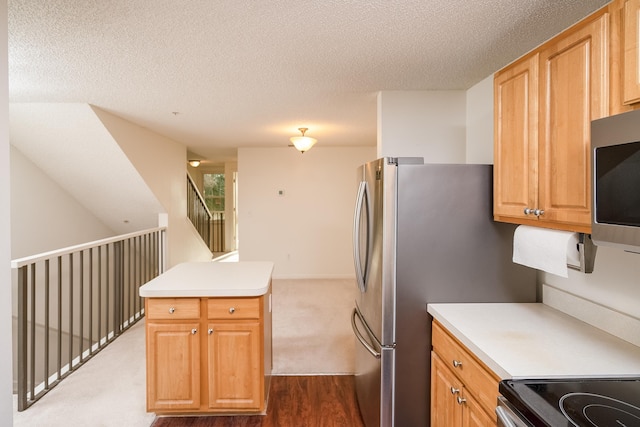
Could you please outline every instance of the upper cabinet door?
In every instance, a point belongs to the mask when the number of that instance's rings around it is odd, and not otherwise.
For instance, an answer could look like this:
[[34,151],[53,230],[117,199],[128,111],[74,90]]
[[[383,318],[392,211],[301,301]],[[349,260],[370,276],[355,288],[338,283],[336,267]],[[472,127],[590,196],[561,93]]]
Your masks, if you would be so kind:
[[544,47],[540,54],[540,77],[539,178],[539,206],[544,212],[540,217],[540,221],[570,224],[590,228],[591,221],[590,134],[590,121],[608,115],[609,96],[608,85],[608,38],[609,14],[602,11]]
[[494,216],[523,217],[525,208],[537,206],[537,156],[538,134],[538,54],[518,61],[496,75],[494,81],[494,207]]
[[639,44],[640,30],[640,0],[627,0],[624,6],[624,71],[623,100],[624,104],[631,104],[640,102],[640,48]]

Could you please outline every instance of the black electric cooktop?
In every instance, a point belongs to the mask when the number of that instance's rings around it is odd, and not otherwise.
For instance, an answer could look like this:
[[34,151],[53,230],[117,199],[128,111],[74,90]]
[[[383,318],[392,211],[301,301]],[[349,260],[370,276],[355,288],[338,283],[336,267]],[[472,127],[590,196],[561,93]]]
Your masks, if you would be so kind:
[[519,411],[521,416],[534,426],[569,427],[640,427],[640,377],[631,379],[586,379],[530,380],[506,380],[501,382],[499,388],[501,394]]

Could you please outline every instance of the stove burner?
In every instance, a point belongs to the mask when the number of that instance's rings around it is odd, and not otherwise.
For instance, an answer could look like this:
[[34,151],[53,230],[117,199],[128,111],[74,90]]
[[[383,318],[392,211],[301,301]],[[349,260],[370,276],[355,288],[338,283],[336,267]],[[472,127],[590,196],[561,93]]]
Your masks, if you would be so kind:
[[640,408],[614,398],[596,394],[588,393],[568,393],[561,398],[559,404],[561,410],[565,417],[574,425],[578,427],[606,427],[610,426],[625,427],[640,426]]

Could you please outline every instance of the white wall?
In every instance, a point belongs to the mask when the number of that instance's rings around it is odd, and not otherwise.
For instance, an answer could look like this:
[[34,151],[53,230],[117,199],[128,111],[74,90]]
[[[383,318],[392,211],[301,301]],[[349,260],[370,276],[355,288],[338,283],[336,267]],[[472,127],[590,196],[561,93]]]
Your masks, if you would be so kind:
[[377,157],[424,157],[426,163],[465,163],[466,116],[465,91],[383,91],[378,93],[378,106]]
[[[466,93],[466,123],[467,127],[466,136],[466,163],[477,164],[493,164],[493,97],[493,76],[490,76],[485,79],[471,88]],[[492,102],[487,102],[488,98]]]
[[26,157],[16,148],[11,145],[10,154],[11,199],[10,201],[12,238],[11,243],[11,257],[15,259],[113,236],[117,234],[96,217]]
[[0,97],[2,101],[0,105],[0,237],[0,268],[0,309],[0,342],[4,343],[0,347],[0,426],[11,426],[13,422],[12,374],[12,358],[10,342],[12,338],[11,325],[11,287],[6,285],[11,283],[10,261],[11,257],[10,239],[11,235],[10,222],[10,151],[8,121],[8,64],[7,41],[7,1],[0,1],[0,21],[2,29],[0,33]]
[[144,180],[168,214],[167,251],[167,268],[186,261],[202,261],[211,259],[211,253],[208,249],[187,217],[187,208],[186,175],[187,161],[186,146],[99,109],[94,107],[96,114],[136,168]]
[[598,247],[593,274],[585,274],[570,270],[568,279],[544,272],[539,273],[539,282],[545,283],[598,304],[629,315],[640,320],[640,254],[629,253],[619,249],[607,247]]
[[[314,148],[303,154],[292,148],[241,148],[238,152],[238,198],[239,256],[241,261],[271,261],[275,263],[274,278],[350,278],[354,276],[351,241],[353,212],[357,187],[357,167],[365,162],[376,159],[375,147],[351,148],[321,147],[321,140]],[[278,195],[278,191],[283,191],[283,196]]]
[[117,234],[124,234],[152,228],[157,225],[157,214],[163,211],[161,205],[111,135],[107,132],[90,105],[85,103],[28,103],[10,103],[10,142],[43,171]]

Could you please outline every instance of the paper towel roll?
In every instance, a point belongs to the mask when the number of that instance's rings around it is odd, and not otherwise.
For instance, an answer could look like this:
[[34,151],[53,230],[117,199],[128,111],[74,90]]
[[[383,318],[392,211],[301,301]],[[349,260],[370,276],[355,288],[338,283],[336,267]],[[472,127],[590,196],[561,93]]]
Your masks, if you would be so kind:
[[577,248],[578,238],[577,233],[521,225],[517,227],[514,234],[513,255],[513,262],[551,273],[563,277],[568,277],[568,269],[567,264],[580,266],[579,252]]

